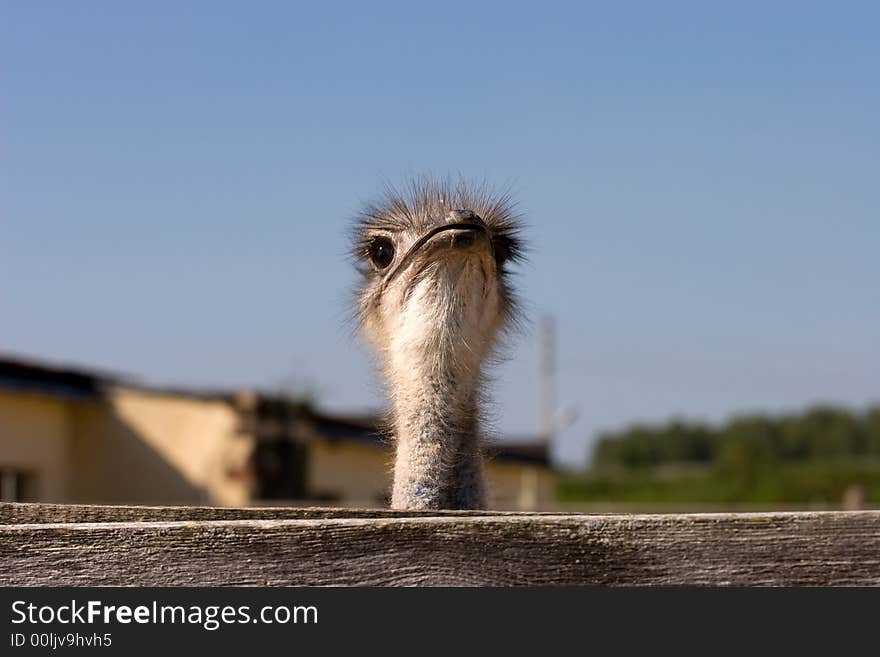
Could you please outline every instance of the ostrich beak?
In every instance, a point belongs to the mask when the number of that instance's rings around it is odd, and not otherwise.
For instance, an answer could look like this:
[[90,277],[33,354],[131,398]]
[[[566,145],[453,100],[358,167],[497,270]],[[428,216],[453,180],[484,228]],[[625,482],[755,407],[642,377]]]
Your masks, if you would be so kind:
[[487,235],[484,227],[475,225],[458,224],[449,226],[446,231],[438,234],[428,242],[426,246],[433,248],[451,248],[457,250],[469,250],[479,242],[484,242],[486,247],[490,246],[490,242]]
[[[476,243],[484,242],[494,258],[494,248],[485,223],[476,215],[469,212],[466,221],[454,221],[437,226],[424,234],[414,243],[400,259],[395,267],[389,271],[382,282],[382,290],[411,263],[422,248],[429,243],[432,247],[436,244],[453,247],[457,249],[471,249]],[[451,213],[450,218],[458,214]]]

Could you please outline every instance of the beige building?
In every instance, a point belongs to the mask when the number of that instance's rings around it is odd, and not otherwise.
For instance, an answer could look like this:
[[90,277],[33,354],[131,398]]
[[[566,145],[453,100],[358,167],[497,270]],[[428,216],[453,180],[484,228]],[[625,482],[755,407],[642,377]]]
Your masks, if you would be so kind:
[[[201,504],[231,506],[266,504],[357,506],[373,507],[386,505],[393,455],[374,418],[354,418],[322,413],[308,405],[292,400],[253,393],[205,393],[144,387],[92,372],[54,367],[20,359],[0,358],[0,500],[76,503],[141,504]],[[487,469],[494,509],[552,509],[554,476],[548,464],[546,445],[539,443],[510,445],[503,442],[492,449]]]

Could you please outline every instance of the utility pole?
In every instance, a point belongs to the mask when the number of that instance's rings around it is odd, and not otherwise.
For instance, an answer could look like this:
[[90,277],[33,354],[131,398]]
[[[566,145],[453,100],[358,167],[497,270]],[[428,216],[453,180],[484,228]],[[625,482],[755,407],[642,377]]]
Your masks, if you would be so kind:
[[556,408],[554,378],[555,374],[555,324],[551,316],[545,315],[540,319],[538,327],[538,388],[539,436],[547,443],[551,442],[556,429]]
[[[548,453],[556,430],[556,406],[554,384],[555,360],[555,329],[553,319],[546,315],[539,320],[538,327],[538,425],[539,437]],[[518,505],[519,509],[525,511],[537,510],[542,503],[540,473],[537,467],[524,467],[521,472]]]

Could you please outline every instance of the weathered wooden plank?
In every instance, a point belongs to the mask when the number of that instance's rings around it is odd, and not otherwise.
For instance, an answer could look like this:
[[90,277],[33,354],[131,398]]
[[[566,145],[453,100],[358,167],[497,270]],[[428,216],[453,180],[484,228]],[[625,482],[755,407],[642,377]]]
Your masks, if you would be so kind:
[[[449,511],[396,511],[388,509],[362,509],[319,507],[259,507],[237,508],[216,507],[83,505],[20,503],[0,503],[0,525],[23,524],[115,522],[202,521],[237,520],[363,518],[459,516],[514,515],[515,512]],[[517,513],[515,515],[536,515],[533,513]]]
[[880,585],[880,511],[799,513],[581,516],[575,515],[501,515],[357,518],[12,524],[0,527],[0,585],[135,585],[140,586],[259,585]]

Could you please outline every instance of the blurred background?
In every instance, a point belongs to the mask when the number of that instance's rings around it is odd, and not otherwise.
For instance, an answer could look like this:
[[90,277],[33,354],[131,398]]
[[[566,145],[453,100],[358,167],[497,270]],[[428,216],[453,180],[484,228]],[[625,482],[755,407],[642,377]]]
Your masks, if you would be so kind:
[[523,6],[507,3],[383,3],[306,6],[284,3],[4,2],[0,36],[0,498],[25,501],[218,504],[308,503],[374,506],[385,502],[391,453],[377,426],[383,403],[368,351],[355,339],[348,305],[356,274],[346,257],[348,223],[361,203],[413,173],[453,174],[510,186],[528,220],[529,261],[515,275],[529,321],[495,372],[490,478],[500,508],[614,510],[880,507],[880,118],[880,8],[875,2],[559,3]]

